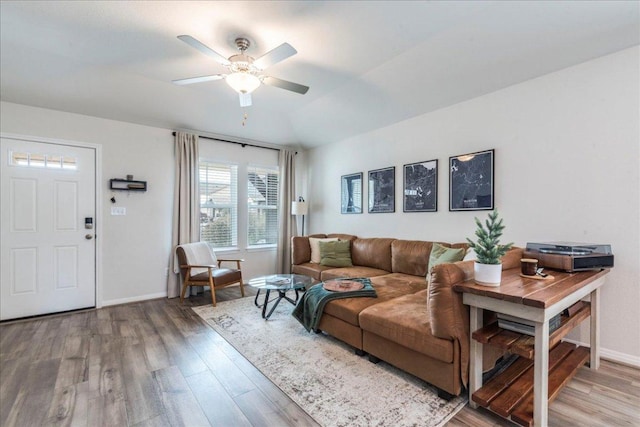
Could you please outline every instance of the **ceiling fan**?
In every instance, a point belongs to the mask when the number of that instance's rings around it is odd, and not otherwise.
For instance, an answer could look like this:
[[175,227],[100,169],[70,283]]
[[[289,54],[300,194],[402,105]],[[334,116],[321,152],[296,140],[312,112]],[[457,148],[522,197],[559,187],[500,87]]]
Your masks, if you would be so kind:
[[236,38],[235,42],[240,53],[226,58],[189,35],[181,35],[177,38],[203,53],[211,57],[229,70],[229,74],[217,74],[174,80],[174,84],[183,85],[224,79],[230,87],[239,93],[240,107],[252,106],[251,93],[263,83],[272,86],[303,94],[308,91],[309,87],[262,74],[265,69],[297,53],[291,45],[284,43],[256,59],[245,54],[250,45],[250,41],[242,37]]

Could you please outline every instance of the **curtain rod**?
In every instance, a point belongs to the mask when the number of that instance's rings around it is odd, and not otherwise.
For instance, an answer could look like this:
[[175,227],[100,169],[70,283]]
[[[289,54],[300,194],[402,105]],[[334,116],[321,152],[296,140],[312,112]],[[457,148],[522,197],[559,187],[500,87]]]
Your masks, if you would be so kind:
[[[242,147],[246,147],[246,146],[265,149],[279,151],[281,151],[281,149],[277,148],[261,146],[242,142],[233,141],[217,138],[199,135],[197,136],[200,138],[207,139],[215,141],[223,142],[241,145]],[[172,134],[174,137],[176,134],[175,130]]]

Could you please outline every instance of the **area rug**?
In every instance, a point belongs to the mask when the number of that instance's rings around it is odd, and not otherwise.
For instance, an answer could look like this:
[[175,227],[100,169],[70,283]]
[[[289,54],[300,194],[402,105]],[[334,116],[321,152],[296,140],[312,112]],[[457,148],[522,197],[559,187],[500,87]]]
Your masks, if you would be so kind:
[[308,333],[291,315],[292,305],[282,302],[267,322],[261,318],[261,311],[253,303],[252,296],[235,300],[217,303],[217,307],[208,306],[194,307],[194,311],[276,385],[322,426],[442,426],[467,403],[466,397],[457,397],[448,402],[438,397],[435,389],[426,383],[383,362],[372,364],[367,358],[355,355],[351,347],[325,334]]

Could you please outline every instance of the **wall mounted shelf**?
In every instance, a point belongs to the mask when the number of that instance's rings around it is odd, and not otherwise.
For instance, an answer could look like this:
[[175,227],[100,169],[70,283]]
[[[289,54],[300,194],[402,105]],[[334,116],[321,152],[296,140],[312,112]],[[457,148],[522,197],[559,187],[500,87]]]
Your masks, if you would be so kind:
[[122,179],[110,179],[110,190],[133,191],[147,191],[147,182],[145,181],[130,180]]

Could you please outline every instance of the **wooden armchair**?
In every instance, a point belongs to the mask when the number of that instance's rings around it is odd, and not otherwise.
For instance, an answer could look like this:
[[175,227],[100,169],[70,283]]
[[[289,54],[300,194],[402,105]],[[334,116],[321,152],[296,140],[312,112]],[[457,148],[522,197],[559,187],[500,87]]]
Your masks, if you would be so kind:
[[[180,273],[183,284],[181,290],[180,301],[183,302],[187,287],[192,286],[210,286],[212,298],[212,303],[215,308],[216,302],[215,289],[229,286],[239,284],[242,296],[245,297],[240,263],[245,260],[239,259],[218,259],[210,247],[206,242],[196,242],[187,244],[179,245],[176,249],[178,260],[180,267]],[[235,262],[237,269],[221,268],[221,262]]]

